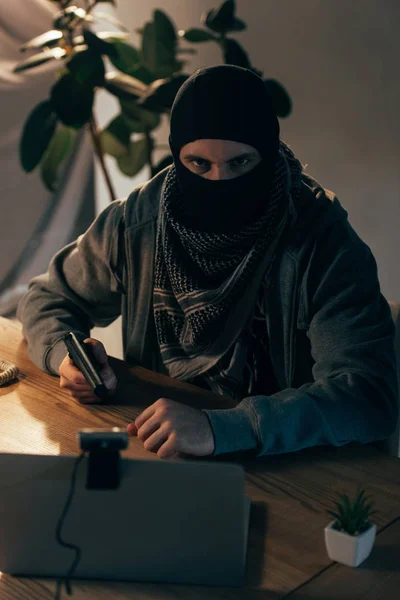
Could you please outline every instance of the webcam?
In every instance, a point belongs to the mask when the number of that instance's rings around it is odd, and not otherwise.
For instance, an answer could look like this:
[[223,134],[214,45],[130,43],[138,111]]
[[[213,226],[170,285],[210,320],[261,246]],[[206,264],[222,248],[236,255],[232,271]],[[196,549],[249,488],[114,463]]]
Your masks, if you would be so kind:
[[88,452],[88,464],[86,486],[87,489],[96,490],[112,490],[118,488],[120,483],[120,450],[127,449],[129,436],[126,430],[116,427],[111,428],[86,428],[78,431],[78,437],[80,448],[83,452]]
[[111,428],[85,428],[77,432],[81,451],[85,452],[102,451],[117,451],[127,449],[129,437],[126,430],[116,427]]

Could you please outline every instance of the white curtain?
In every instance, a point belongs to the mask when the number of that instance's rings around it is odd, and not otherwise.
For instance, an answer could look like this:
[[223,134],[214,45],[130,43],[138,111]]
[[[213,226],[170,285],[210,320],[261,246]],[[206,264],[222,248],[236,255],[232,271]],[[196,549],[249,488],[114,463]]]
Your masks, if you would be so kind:
[[46,270],[49,262],[55,252],[87,228],[94,216],[94,196],[93,155],[89,139],[85,131],[80,135],[56,193],[52,194],[44,187],[36,171],[28,175],[21,168],[18,157],[20,136],[25,120],[36,104],[48,97],[48,93],[60,65],[53,61],[20,74],[13,74],[13,66],[25,57],[19,53],[19,47],[33,37],[52,28],[52,16],[58,10],[57,6],[45,0],[14,0],[0,3],[0,315],[13,316],[19,298],[24,292],[31,277]]

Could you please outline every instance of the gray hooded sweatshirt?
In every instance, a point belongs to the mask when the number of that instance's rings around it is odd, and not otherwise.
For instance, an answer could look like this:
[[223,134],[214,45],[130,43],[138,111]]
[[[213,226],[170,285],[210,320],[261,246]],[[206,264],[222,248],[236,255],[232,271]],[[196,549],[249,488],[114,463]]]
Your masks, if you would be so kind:
[[[281,391],[270,396],[259,395],[243,398],[235,408],[207,410],[215,441],[215,455],[251,449],[257,456],[289,452],[316,445],[341,445],[354,441],[365,443],[385,439],[395,428],[397,417],[397,382],[394,346],[394,326],[389,307],[380,291],[375,260],[368,246],[359,238],[347,220],[347,214],[335,196],[303,173],[302,192],[294,207],[296,217],[286,229],[277,248],[265,301],[266,322],[273,370]],[[33,279],[19,305],[18,312],[33,362],[48,373],[57,375],[66,351],[62,338],[68,330],[89,338],[92,326],[106,326],[122,314],[124,358],[128,363],[163,372],[153,318],[152,302],[156,235],[161,190],[168,168],[146,183],[136,188],[127,199],[111,203],[84,234],[57,253],[50,263],[48,272]]]

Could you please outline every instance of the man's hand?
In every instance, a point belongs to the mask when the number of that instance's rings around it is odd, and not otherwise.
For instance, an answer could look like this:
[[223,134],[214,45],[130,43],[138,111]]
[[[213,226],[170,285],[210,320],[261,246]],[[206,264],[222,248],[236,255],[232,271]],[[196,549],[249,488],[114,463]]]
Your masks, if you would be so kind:
[[[60,387],[67,390],[74,399],[83,404],[88,404],[101,402],[100,398],[96,396],[87,382],[84,376],[74,364],[68,355],[63,360],[59,368],[60,380]],[[88,338],[83,341],[91,345],[95,358],[99,366],[99,372],[110,394],[115,391],[117,384],[117,380],[115,375],[108,363],[108,359],[106,351],[103,345],[100,341],[90,338]]]
[[198,456],[204,456],[211,455],[214,450],[214,439],[212,429],[206,414],[202,411],[165,398],[161,398],[142,412],[133,423],[129,424],[127,428],[129,434],[136,435],[143,442],[144,448],[156,454],[161,458],[175,458],[182,453]]

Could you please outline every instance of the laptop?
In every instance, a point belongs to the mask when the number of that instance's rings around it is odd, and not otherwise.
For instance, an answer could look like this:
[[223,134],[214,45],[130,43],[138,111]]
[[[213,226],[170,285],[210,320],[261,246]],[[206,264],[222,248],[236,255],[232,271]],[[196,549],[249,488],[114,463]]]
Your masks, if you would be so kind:
[[[244,472],[241,466],[229,463],[121,459],[121,482],[117,490],[92,490],[86,488],[88,460],[85,456],[78,469],[74,496],[62,529],[62,537],[65,542],[81,546],[82,556],[73,578],[121,580],[231,586],[241,586],[245,572],[250,501],[244,494]],[[66,574],[75,556],[74,552],[59,545],[55,538],[56,527],[67,498],[76,457],[10,454],[0,454],[0,571],[14,575],[62,577]]]

